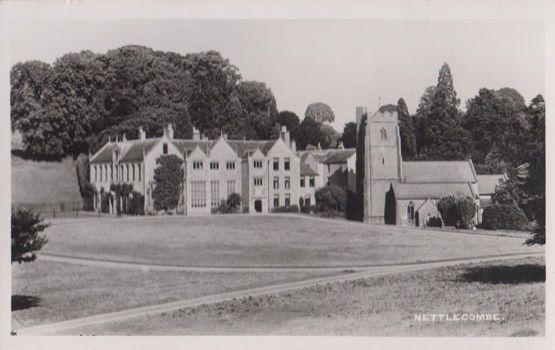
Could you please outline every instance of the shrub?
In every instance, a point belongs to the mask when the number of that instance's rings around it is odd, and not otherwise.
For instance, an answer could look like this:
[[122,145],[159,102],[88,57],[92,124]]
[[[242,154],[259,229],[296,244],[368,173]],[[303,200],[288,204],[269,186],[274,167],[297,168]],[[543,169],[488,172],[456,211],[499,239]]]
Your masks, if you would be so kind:
[[344,190],[340,187],[336,185],[328,185],[317,190],[315,194],[316,203],[318,210],[323,211],[344,211],[346,206],[346,194]]
[[175,155],[164,155],[157,159],[156,162],[157,166],[154,171],[154,181],[157,183],[152,195],[154,202],[154,208],[157,210],[163,210],[166,212],[173,210],[178,206],[181,193],[184,174],[183,167],[183,161]]
[[482,217],[482,226],[487,229],[493,229],[526,230],[528,227],[528,220],[522,209],[515,205],[493,205],[485,208]]
[[439,227],[439,228],[443,227],[443,222],[440,217],[430,217],[427,222],[426,225],[428,227]]
[[299,211],[299,207],[296,205],[292,205],[288,207],[282,206],[273,208],[272,211],[274,213],[298,213]]
[[78,156],[75,162],[75,166],[77,175],[77,179],[80,192],[81,196],[85,202],[86,199],[85,194],[86,189],[86,185],[90,185],[90,165],[88,156],[82,153],[78,155]]
[[437,206],[444,224],[447,226],[454,226],[458,228],[465,228],[465,229],[473,227],[474,221],[473,221],[476,214],[476,206],[473,199],[470,197],[450,195],[439,199]]
[[82,191],[83,205],[83,210],[88,211],[93,211],[94,209],[94,197],[95,197],[97,193],[95,188],[92,184],[88,183],[86,183],[83,187]]
[[12,209],[11,218],[11,262],[30,262],[36,260],[36,252],[40,250],[48,241],[45,236],[39,236],[38,233],[43,231],[43,230],[50,225],[44,223],[40,215],[41,214],[36,214],[27,209]]
[[221,200],[221,201],[217,208],[215,208],[215,211],[223,214],[230,213],[230,208],[228,204],[228,201],[225,200]]
[[229,212],[236,212],[239,208],[241,204],[241,196],[237,193],[230,193],[228,197],[226,202],[227,208]]
[[144,196],[140,193],[136,191],[131,192],[131,197],[129,201],[128,214],[135,215],[144,215]]

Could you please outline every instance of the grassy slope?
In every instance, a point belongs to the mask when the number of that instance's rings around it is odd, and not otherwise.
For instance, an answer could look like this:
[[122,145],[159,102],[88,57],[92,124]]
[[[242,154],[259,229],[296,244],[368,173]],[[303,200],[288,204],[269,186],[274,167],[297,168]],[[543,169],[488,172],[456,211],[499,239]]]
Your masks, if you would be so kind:
[[91,267],[43,261],[39,260],[33,263],[12,265],[13,276],[12,293],[17,301],[28,306],[38,302],[36,306],[12,312],[14,329],[103,313],[117,311],[142,306],[162,303],[220,293],[318,277],[329,275],[329,273],[282,272],[260,273],[209,273],[187,272],[154,272],[134,270]]
[[58,203],[62,201],[80,201],[81,199],[79,191],[76,172],[73,160],[71,158],[67,158],[59,162],[27,160],[17,156],[11,155],[12,203]]
[[[545,263],[543,259],[527,258],[480,265],[463,265],[325,285],[282,294],[242,299],[180,310],[168,314],[154,315],[72,331],[71,333],[96,334],[232,335],[354,335],[377,336],[532,336],[545,334]],[[505,319],[501,322],[415,322],[414,313],[499,313]]]
[[399,227],[374,226],[344,221],[319,220],[296,217],[242,215],[238,216],[190,217],[156,217],[117,219],[89,219],[85,221],[67,221],[50,227],[45,231],[49,241],[43,252],[66,255],[125,261],[195,266],[337,266],[410,262],[523,252],[543,251],[543,248],[522,246],[524,239],[420,230],[409,230]]

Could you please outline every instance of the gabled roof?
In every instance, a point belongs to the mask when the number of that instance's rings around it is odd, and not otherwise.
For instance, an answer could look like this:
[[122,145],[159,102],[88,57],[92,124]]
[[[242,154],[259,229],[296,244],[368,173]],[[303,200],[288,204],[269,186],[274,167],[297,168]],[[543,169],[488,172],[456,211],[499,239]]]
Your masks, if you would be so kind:
[[478,187],[480,195],[490,195],[495,193],[496,187],[504,182],[508,179],[506,174],[488,174],[486,175],[477,175],[478,181]]
[[471,159],[463,161],[402,161],[402,172],[403,180],[407,183],[456,183],[461,182],[465,183],[469,182],[474,183],[478,181]]
[[91,157],[90,162],[91,163],[100,163],[111,162],[112,160],[113,148],[114,144],[110,142],[103,147],[95,154]]
[[269,149],[275,144],[276,140],[226,140],[231,147],[237,154],[238,157],[243,157],[248,154],[252,154],[256,149],[260,149],[261,152],[266,155]]
[[207,155],[214,141],[208,140],[195,140],[177,139],[173,139],[172,142],[176,147],[182,155],[186,150],[189,151],[194,150],[197,146]]
[[143,159],[143,154],[147,154],[162,138],[154,138],[156,139],[134,140],[132,141],[127,150],[120,159],[120,161],[138,161]]
[[476,192],[475,194],[470,183],[401,183],[393,185],[396,199],[437,199],[449,195],[458,195],[469,196],[476,199]]
[[301,164],[300,175],[303,176],[317,176],[318,174],[318,172],[310,167],[308,164],[302,163]]

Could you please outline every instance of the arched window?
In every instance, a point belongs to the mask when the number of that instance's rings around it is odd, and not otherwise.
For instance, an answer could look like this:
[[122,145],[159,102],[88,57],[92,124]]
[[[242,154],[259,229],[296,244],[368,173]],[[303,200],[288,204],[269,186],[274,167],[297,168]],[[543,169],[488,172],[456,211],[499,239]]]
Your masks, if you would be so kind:
[[386,140],[387,138],[387,133],[385,129],[386,128],[381,128],[380,131],[380,135],[382,140]]
[[126,164],[126,178],[127,182],[130,182],[130,177],[129,164]]
[[135,164],[131,164],[132,176],[132,181],[135,181],[136,180],[135,175]]
[[407,209],[407,217],[409,220],[413,220],[415,219],[415,215],[414,204],[412,201],[408,204]]

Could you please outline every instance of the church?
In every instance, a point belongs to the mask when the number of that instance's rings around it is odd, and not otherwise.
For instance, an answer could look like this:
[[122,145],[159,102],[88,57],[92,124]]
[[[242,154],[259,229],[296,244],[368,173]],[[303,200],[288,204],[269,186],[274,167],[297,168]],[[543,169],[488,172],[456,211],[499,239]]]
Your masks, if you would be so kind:
[[[357,107],[356,112],[358,136],[357,143],[357,197],[360,210],[358,218],[373,224],[391,224],[420,227],[425,226],[431,217],[440,217],[436,202],[441,198],[449,195],[470,197],[475,201],[476,207],[475,224],[479,224],[481,220],[480,196],[478,183],[479,179],[471,159],[458,161],[403,161],[397,111],[385,111],[368,114],[365,107]],[[496,177],[502,178],[503,174]]]

